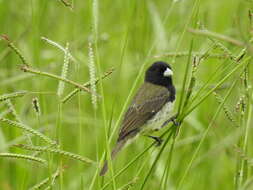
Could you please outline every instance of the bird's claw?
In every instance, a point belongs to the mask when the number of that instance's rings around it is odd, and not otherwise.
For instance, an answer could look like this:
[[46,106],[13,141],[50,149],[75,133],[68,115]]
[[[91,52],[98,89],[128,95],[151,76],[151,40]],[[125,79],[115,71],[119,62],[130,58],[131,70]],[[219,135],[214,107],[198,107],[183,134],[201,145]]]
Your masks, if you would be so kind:
[[163,139],[159,137],[153,136],[147,136],[149,137],[156,141],[156,145],[157,147],[161,145],[163,141]]
[[171,117],[171,118],[164,122],[164,123],[161,128],[162,128],[168,124],[168,123],[173,122],[174,125],[176,126],[180,126],[180,122],[177,121],[177,118],[178,114],[175,115]]
[[176,118],[171,118],[171,120],[175,126],[178,126],[176,127],[180,126],[180,122],[177,121]]

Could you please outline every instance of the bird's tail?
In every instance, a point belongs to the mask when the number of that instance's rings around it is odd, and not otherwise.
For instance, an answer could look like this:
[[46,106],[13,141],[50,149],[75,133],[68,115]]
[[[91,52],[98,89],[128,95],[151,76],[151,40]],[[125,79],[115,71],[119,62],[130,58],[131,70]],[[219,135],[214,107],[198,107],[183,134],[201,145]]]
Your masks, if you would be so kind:
[[[119,141],[118,141],[116,145],[113,149],[111,153],[111,159],[114,160],[117,154],[124,146],[126,142],[126,140],[121,140]],[[106,160],[100,172],[100,176],[104,176],[108,169],[108,161]]]

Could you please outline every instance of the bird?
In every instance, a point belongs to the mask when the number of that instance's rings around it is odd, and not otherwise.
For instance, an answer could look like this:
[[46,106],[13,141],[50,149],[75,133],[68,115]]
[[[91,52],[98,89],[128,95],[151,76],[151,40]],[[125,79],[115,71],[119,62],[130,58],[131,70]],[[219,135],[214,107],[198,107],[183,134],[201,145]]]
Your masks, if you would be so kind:
[[[133,99],[123,117],[120,128],[116,144],[111,153],[111,159],[113,160],[123,147],[132,142],[141,134],[152,138],[157,141],[158,146],[163,141],[159,137],[148,135],[155,131],[157,131],[167,124],[170,120],[171,121],[175,122],[175,118],[172,114],[174,104],[176,96],[176,90],[173,84],[172,78],[173,74],[172,68],[168,63],[161,61],[156,61],[146,70],[145,75],[144,82],[137,91]],[[100,176],[104,176],[108,169],[108,163],[106,160],[100,172]]]

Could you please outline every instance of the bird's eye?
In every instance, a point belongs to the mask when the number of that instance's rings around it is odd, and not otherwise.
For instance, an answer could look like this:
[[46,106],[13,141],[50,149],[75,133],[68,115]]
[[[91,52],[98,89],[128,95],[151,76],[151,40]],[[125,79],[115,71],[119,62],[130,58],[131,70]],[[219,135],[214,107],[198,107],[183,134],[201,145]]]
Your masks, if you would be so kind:
[[159,69],[159,73],[163,74],[166,69],[160,68]]
[[159,73],[161,72],[161,68],[156,67],[155,69],[154,67],[154,72]]

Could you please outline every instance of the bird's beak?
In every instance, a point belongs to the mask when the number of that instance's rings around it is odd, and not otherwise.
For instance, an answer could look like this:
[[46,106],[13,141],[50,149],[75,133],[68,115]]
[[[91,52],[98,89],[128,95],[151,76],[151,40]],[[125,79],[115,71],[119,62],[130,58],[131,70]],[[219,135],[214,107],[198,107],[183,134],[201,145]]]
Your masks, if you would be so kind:
[[164,77],[168,77],[173,75],[173,71],[169,68],[167,68],[164,72],[164,74],[163,72]]

